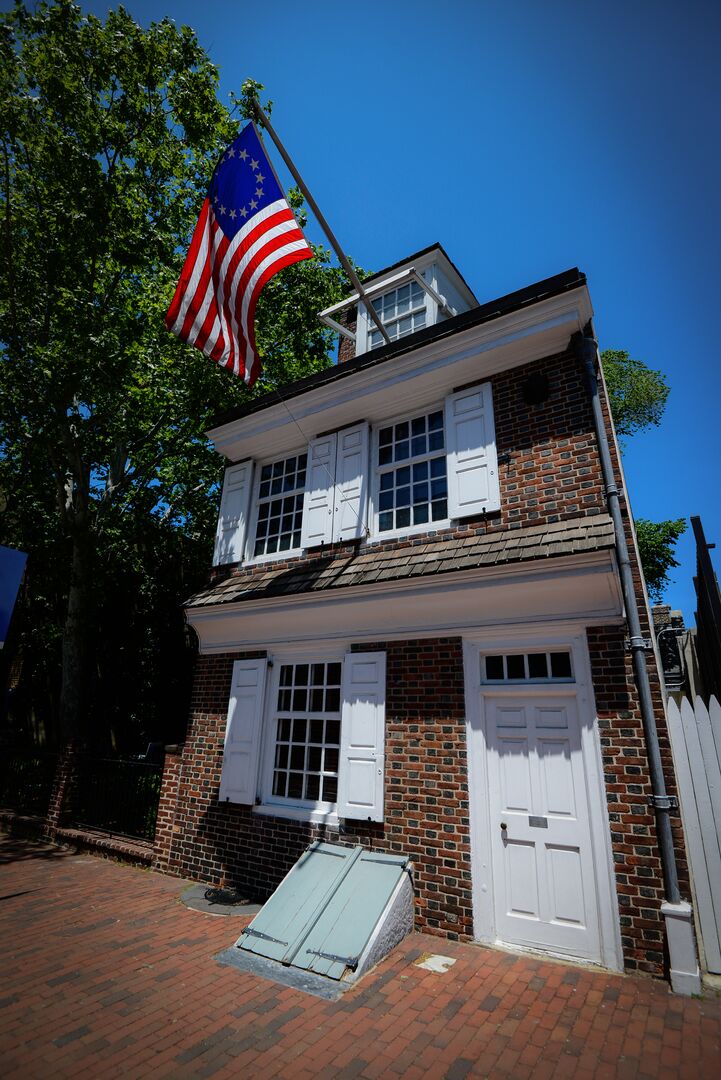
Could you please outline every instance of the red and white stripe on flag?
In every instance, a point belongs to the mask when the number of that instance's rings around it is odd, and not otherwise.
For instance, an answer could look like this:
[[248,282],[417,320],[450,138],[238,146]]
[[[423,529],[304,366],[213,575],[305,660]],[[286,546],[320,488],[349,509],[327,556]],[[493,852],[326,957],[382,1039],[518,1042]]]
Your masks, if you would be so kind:
[[263,287],[277,272],[294,263],[314,256],[279,187],[253,126],[249,125],[220,160],[201,211],[173,300],[165,319],[166,327],[182,340],[199,348],[206,356],[241,376],[252,387],[262,366],[256,348],[254,324],[256,304]]

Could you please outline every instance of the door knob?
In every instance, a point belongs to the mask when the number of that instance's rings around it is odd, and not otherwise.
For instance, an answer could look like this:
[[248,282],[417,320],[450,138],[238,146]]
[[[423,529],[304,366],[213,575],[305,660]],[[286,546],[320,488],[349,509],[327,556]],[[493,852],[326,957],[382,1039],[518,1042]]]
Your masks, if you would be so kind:
[[501,822],[500,827],[502,831],[506,831],[508,826],[507,827],[507,823],[503,822]]

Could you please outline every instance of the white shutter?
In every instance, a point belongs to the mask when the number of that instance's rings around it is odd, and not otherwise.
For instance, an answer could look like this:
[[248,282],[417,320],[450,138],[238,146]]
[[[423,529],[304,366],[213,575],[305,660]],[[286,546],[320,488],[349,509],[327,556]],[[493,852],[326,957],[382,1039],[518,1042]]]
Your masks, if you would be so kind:
[[256,797],[267,662],[264,658],[234,662],[220,782],[219,801],[253,805]]
[[369,446],[369,428],[367,422],[359,425],[339,431],[337,435],[336,487],[333,538],[336,542],[362,537],[365,533],[365,523],[367,500]]
[[343,691],[338,801],[337,813],[339,817],[377,821],[383,821],[385,720],[386,658],[384,652],[346,653],[343,669]]
[[491,389],[490,381],[450,395],[446,400],[445,414],[446,420],[448,485],[448,514],[452,519],[499,509],[500,497]]
[[315,546],[325,543],[331,543],[333,538],[333,521],[336,453],[337,436],[332,434],[311,440],[309,444],[306,478],[306,487],[304,495],[301,542],[303,548]]
[[216,535],[213,565],[239,562],[243,559],[252,486],[253,460],[247,460],[227,468],[225,474]]

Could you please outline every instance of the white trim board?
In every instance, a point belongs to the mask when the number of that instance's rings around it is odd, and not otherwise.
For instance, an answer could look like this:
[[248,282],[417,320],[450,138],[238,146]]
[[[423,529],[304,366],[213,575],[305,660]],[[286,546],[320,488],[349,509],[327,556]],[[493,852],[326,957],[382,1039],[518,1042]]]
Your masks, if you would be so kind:
[[298,445],[298,422],[307,438],[366,419],[373,424],[387,421],[398,409],[399,393],[409,412],[441,402],[454,388],[565,350],[573,333],[584,328],[593,312],[585,286],[417,348],[385,362],[309,390],[290,399],[286,406],[280,402],[206,432],[218,451],[232,461],[265,455],[270,444],[280,458]]

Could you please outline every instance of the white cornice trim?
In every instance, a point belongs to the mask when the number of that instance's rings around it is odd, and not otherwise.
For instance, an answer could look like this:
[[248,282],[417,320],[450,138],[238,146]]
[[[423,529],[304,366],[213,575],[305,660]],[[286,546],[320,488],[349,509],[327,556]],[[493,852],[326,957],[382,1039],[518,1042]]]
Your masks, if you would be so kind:
[[404,405],[410,410],[437,401],[456,386],[497,373],[564,350],[572,334],[585,326],[592,314],[588,291],[584,286],[425,345],[373,367],[359,370],[347,377],[313,388],[293,398],[286,405],[280,402],[207,432],[218,451],[233,461],[269,453],[270,448],[281,455],[303,442],[296,423],[301,423],[305,437],[363,418],[375,423],[387,419],[388,410],[397,412],[401,386]]

